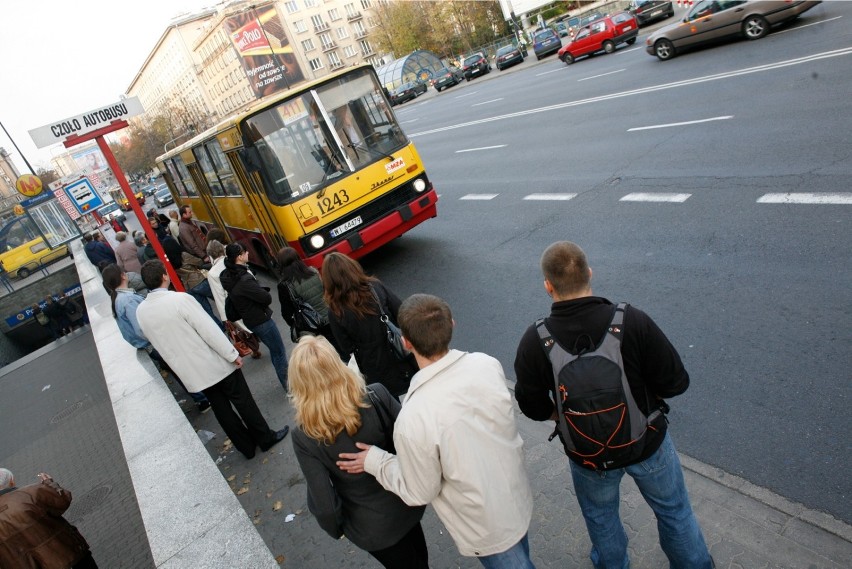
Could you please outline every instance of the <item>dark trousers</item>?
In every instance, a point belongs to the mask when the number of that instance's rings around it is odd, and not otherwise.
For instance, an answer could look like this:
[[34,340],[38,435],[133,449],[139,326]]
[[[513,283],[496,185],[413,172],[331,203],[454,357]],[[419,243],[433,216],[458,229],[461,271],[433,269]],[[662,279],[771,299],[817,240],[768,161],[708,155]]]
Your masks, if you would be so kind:
[[220,425],[235,447],[248,458],[253,458],[256,446],[269,446],[276,435],[269,427],[256,404],[240,368],[235,371],[211,387],[203,390]]
[[418,522],[408,533],[393,546],[380,550],[367,552],[380,562],[386,569],[428,569],[428,552],[421,524]]

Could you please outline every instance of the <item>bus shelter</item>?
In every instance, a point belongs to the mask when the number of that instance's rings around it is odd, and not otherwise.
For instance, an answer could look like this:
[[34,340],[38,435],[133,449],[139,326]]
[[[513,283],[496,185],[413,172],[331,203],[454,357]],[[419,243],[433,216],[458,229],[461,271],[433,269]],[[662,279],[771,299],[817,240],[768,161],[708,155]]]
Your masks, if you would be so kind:
[[404,83],[417,81],[427,83],[431,80],[434,74],[444,66],[439,57],[434,52],[426,50],[417,50],[406,56],[398,59],[377,69],[377,73],[381,84],[390,91]]

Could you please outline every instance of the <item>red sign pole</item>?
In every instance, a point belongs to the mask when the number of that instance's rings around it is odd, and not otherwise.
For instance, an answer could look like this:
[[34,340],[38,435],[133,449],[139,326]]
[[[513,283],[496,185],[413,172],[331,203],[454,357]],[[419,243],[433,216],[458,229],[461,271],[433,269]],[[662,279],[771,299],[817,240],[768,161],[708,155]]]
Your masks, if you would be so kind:
[[124,128],[129,124],[123,120],[115,120],[108,126],[78,137],[73,135],[64,142],[64,146],[68,148],[89,140],[95,139],[108,164],[112,170],[130,205],[137,217],[148,239],[159,259],[163,262],[174,289],[181,293],[185,291],[180,279],[165,253],[155,232],[148,222],[147,217],[144,213],[127,181],[125,176],[107,143],[104,138],[105,134]]

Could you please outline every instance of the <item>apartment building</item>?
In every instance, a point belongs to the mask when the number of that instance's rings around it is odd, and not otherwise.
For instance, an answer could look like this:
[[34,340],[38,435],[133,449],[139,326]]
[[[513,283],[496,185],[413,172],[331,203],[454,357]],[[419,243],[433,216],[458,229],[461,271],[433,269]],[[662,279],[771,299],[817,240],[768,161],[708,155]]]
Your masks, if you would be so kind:
[[365,62],[380,66],[384,59],[376,53],[368,38],[370,29],[379,25],[373,4],[385,0],[294,0],[265,2],[230,0],[204,11],[175,21],[163,34],[128,89],[127,96],[139,96],[149,118],[182,108],[186,110],[182,123],[191,122],[194,131],[199,131],[245,108],[259,98],[327,75],[341,68]]

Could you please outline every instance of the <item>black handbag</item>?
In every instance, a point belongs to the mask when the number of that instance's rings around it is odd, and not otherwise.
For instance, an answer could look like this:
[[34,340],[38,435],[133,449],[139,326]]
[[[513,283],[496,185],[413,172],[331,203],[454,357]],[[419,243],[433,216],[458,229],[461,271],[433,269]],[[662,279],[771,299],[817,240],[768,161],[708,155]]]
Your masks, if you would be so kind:
[[287,289],[294,308],[293,324],[290,328],[291,336],[291,340],[295,343],[302,334],[318,335],[320,328],[323,324],[321,317],[314,307],[296,295],[288,282],[287,282]]
[[368,388],[367,393],[372,405],[376,412],[381,426],[382,431],[385,437],[385,442],[381,449],[396,455],[396,451],[393,439],[394,429],[395,422],[390,412],[376,393]]
[[386,313],[378,296],[371,285],[371,291],[379,309],[380,313],[380,320],[385,326],[388,342],[394,355],[400,360],[404,360],[408,358],[410,354],[405,348],[403,344],[401,330],[391,321]]

